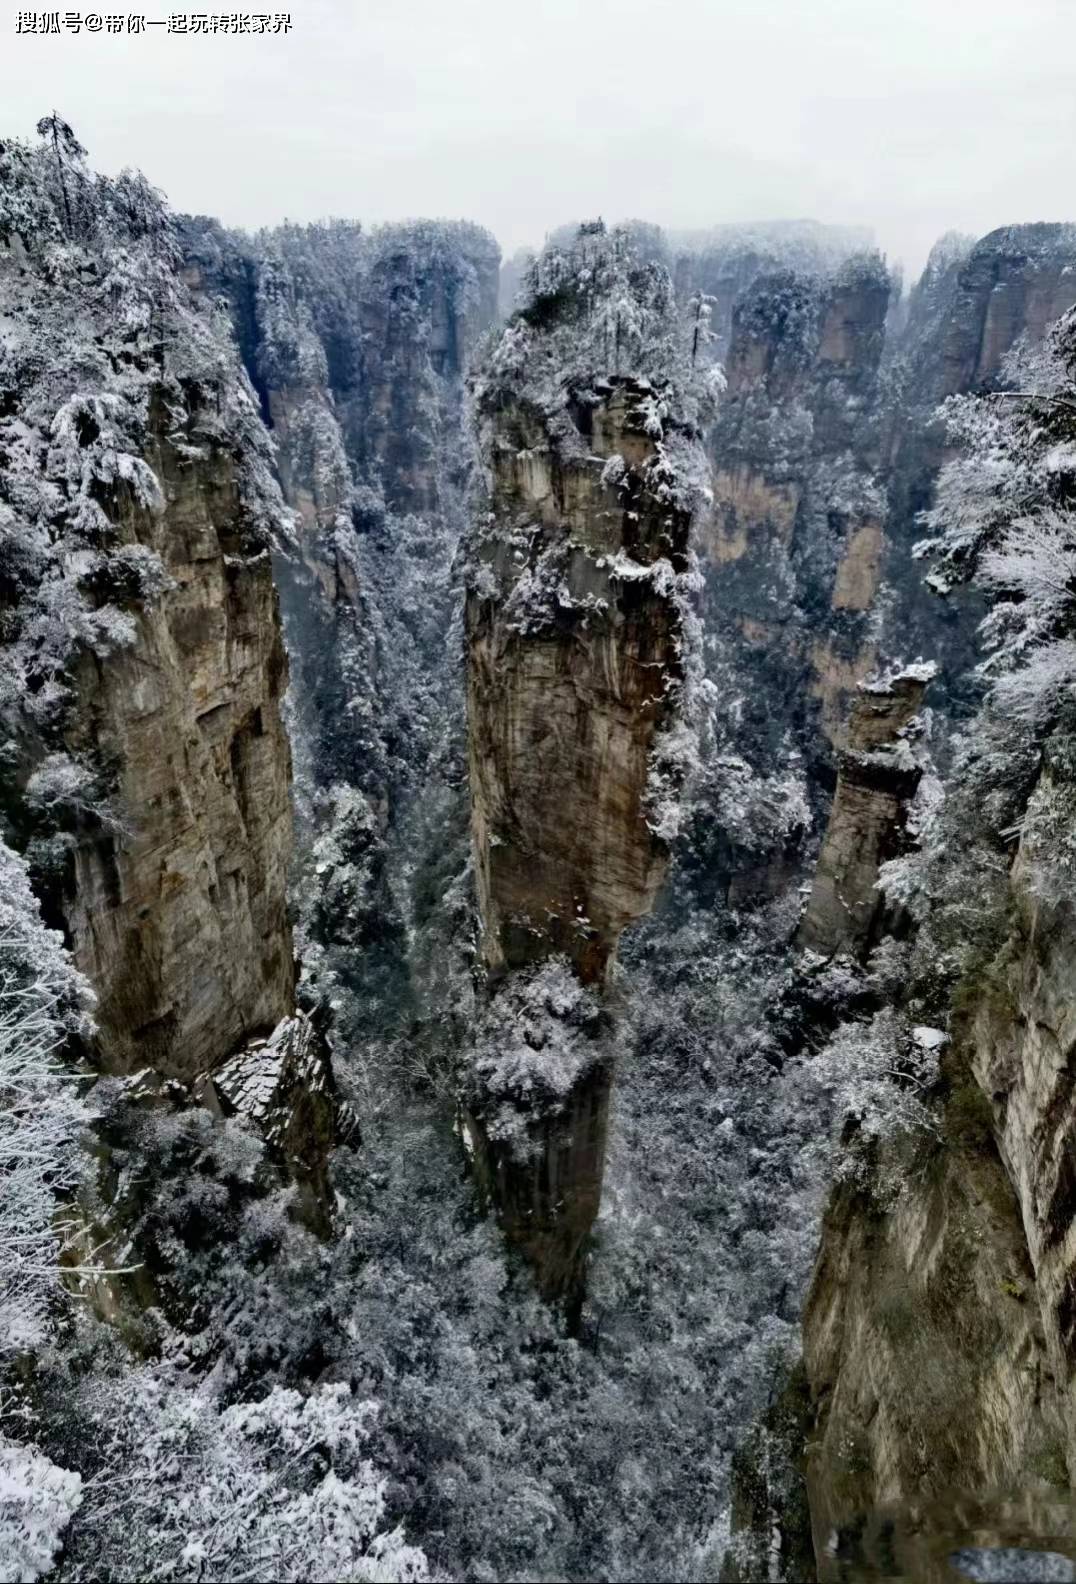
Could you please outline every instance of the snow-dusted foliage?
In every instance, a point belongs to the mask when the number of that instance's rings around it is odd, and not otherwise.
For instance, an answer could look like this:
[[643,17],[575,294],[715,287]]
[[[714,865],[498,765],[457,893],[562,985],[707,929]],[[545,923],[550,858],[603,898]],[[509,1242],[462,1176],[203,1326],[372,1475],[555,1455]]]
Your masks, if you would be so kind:
[[728,839],[746,851],[767,854],[779,851],[783,845],[810,829],[812,817],[802,772],[794,762],[790,769],[760,776],[739,756],[718,756],[706,762],[705,783],[696,790],[697,802],[711,797],[714,814]]
[[468,1055],[467,1073],[474,1086],[474,1097],[490,1138],[507,1141],[526,1154],[528,1120],[536,1115],[551,1116],[565,1103],[589,1067],[610,1055],[601,1038],[608,1028],[608,1016],[596,994],[580,984],[567,959],[553,958],[534,968],[514,972],[477,1018]]
[[43,1338],[49,1308],[59,1294],[59,1257],[69,1238],[61,1201],[80,1181],[87,1167],[80,1140],[88,1122],[72,1069],[60,1059],[68,1035],[89,1032],[90,989],[73,968],[60,936],[44,927],[22,861],[0,840],[0,1162],[0,1260],[4,1269],[0,1293],[0,1364],[9,1352],[32,1346]]
[[107,1467],[124,1473],[120,1495],[108,1480],[87,1487],[70,1542],[85,1576],[128,1575],[134,1558],[141,1577],[186,1580],[257,1581],[341,1580],[351,1584],[418,1583],[430,1577],[423,1551],[407,1543],[401,1528],[384,1528],[386,1478],[368,1458],[369,1442],[377,1420],[377,1404],[354,1396],[346,1383],[327,1385],[305,1394],[277,1386],[264,1397],[223,1408],[208,1390],[196,1391],[149,1368],[124,1373],[122,1404],[115,1401],[114,1384],[104,1380],[83,1387],[77,1408]]
[[1017,343],[1002,366],[1007,388],[990,394],[949,397],[942,411],[954,457],[941,472],[934,505],[923,520],[933,535],[916,546],[916,554],[936,558],[938,565],[930,577],[941,593],[960,580],[986,573],[994,590],[1000,585],[983,560],[992,553],[1011,553],[1020,525],[1040,524],[1053,507],[1065,508],[1069,481],[1076,470],[1076,401],[1072,393],[1076,378],[1076,322],[1071,314],[1058,321],[1042,344]]
[[81,1475],[57,1466],[35,1448],[11,1443],[0,1437],[0,1577],[12,1584],[29,1584],[51,1571],[64,1540],[64,1533],[82,1499]]
[[511,392],[541,412],[548,432],[567,455],[587,455],[571,405],[596,406],[593,382],[627,377],[640,386],[636,409],[645,432],[660,443],[655,465],[668,467],[667,487],[688,507],[696,503],[684,493],[706,487],[700,467],[682,475],[664,457],[665,428],[690,428],[708,420],[724,383],[722,371],[699,358],[701,339],[706,336],[702,296],[685,306],[678,304],[668,269],[642,256],[630,227],[607,230],[601,221],[584,224],[564,246],[552,241],[534,261],[525,280],[522,304],[489,347],[474,380],[474,397],[479,413],[489,418],[497,398]]
[[[1032,891],[1057,900],[1069,892],[1076,872],[1067,831],[1072,812],[1067,742],[1076,709],[1076,518],[1072,503],[1076,474],[1076,316],[1064,315],[1039,347],[1016,346],[1005,368],[1008,391],[949,399],[944,409],[956,455],[942,471],[935,505],[924,518],[933,535],[916,549],[937,561],[929,580],[941,594],[967,579],[981,587],[991,604],[979,631],[988,654],[977,670],[989,689],[981,708],[957,744],[946,811],[935,825],[921,856],[884,880],[904,887],[934,928],[939,919],[962,912],[986,915],[1008,865],[1007,843],[1023,831],[1026,880]],[[969,864],[983,881],[969,884]]]
[[[84,980],[73,968],[60,936],[44,926],[21,859],[0,840],[0,1269],[0,1420],[6,1419],[11,1366],[46,1343],[62,1299],[59,1262],[74,1236],[68,1200],[85,1176],[88,1161],[82,1147],[88,1119],[71,1066],[61,1058],[68,1037],[89,1031],[92,996]],[[31,1581],[50,1570],[64,1530],[80,1500],[80,1477],[54,1465],[38,1448],[9,1441],[0,1430],[0,1578]]]
[[[821,800],[770,671],[745,671],[723,599],[737,576],[756,578],[766,624],[755,643],[778,667],[776,633],[810,634],[852,526],[878,523],[886,505],[864,464],[866,395],[827,372],[822,400],[780,384],[809,376],[831,289],[863,281],[880,299],[892,285],[878,260],[840,268],[865,239],[769,230],[705,239],[694,252],[769,281],[745,303],[744,329],[775,337],[774,392],[747,389],[723,437],[772,462],[774,513],[789,512],[786,537],[723,563],[698,626],[699,571],[666,537],[650,555],[545,541],[530,521],[498,528],[497,555],[457,560],[473,456],[460,419],[465,345],[486,309],[491,243],[483,232],[439,223],[367,231],[344,222],[230,239],[201,227],[202,295],[192,300],[175,272],[176,229],[140,178],[91,177],[72,135],[51,123],[40,150],[0,150],[0,573],[15,668],[7,698],[46,737],[69,701],[69,663],[128,643],[144,605],[167,593],[158,558],[120,541],[116,523],[161,509],[161,480],[147,439],[163,410],[177,448],[228,447],[248,481],[246,553],[276,538],[291,660],[303,854],[297,877],[304,996],[337,1017],[337,1058],[344,1089],[362,1101],[362,1151],[340,1150],[333,1243],[297,1224],[294,1194],[266,1188],[265,1149],[236,1125],[117,1081],[98,1087],[98,1115],[109,1147],[100,1203],[133,1265],[151,1249],[168,1277],[126,1333],[153,1363],[134,1365],[84,1316],[16,1404],[11,1436],[39,1412],[43,1452],[0,1442],[0,1542],[29,1577],[48,1568],[64,1539],[63,1577],[286,1579],[717,1577],[729,1529],[729,1460],[794,1351],[836,1132],[840,1170],[858,1188],[873,1155],[930,1137],[944,1018],[936,1007],[878,1009],[904,994],[909,948],[887,943],[863,969],[815,964],[808,989],[792,973],[788,944],[796,926],[803,839]],[[583,640],[623,594],[671,601],[682,648],[653,756],[645,818],[659,839],[688,838],[660,910],[629,941],[605,1002],[557,958],[475,996],[458,664],[463,583],[481,598],[500,597],[513,639],[576,623]],[[690,268],[678,303],[662,238],[638,223],[558,238],[529,267],[524,297],[473,386],[488,466],[498,405],[510,399],[614,507],[643,487],[669,515],[706,504],[699,434],[720,388],[729,298]],[[1063,777],[1040,774],[1036,736],[1056,719],[1071,683],[1067,482],[1033,512],[975,506],[959,529],[995,602],[992,678],[1004,726],[962,749],[968,787],[945,803],[924,777],[909,830],[934,854],[887,865],[883,883],[917,924],[943,912],[950,930],[926,933],[934,970],[949,974],[1007,880],[1007,861],[989,842],[963,868],[934,862],[973,826],[1021,819],[1025,850],[1064,854],[1075,820]],[[608,1173],[577,1338],[540,1304],[480,1216],[444,1102],[465,1048],[464,1095],[494,1138],[526,1149],[528,1119],[555,1114],[594,1064],[612,1059],[612,1009],[620,1071],[609,1123]],[[18,796],[35,819],[122,829],[103,768],[48,740]],[[631,386],[632,434],[653,457],[592,456],[588,422],[619,386]],[[56,1129],[25,1201],[11,1201],[55,1243]],[[284,543],[258,411],[273,423],[294,530]],[[212,298],[223,293],[258,396],[237,379]],[[1008,476],[1007,441],[982,427],[987,458],[966,487]],[[1021,423],[1033,404],[970,409],[958,420]],[[41,1017],[75,1019],[78,989],[47,991]],[[543,445],[519,445],[520,466],[544,467]],[[818,1022],[818,1050],[801,1049],[802,1018]],[[996,744],[1006,753],[1006,791],[991,780]],[[960,246],[939,253],[937,271],[951,272]]]
[[[938,1077],[938,1052],[947,1040],[944,1033],[925,1026],[908,1028],[894,1009],[886,1006],[868,1021],[845,1021],[807,1063],[808,1076],[825,1093],[841,1141],[836,1176],[870,1183],[876,1192],[881,1186],[875,1173],[874,1148],[905,1135],[936,1130],[936,1120],[925,1098]],[[888,1198],[899,1190],[899,1178],[885,1178],[885,1193]]]

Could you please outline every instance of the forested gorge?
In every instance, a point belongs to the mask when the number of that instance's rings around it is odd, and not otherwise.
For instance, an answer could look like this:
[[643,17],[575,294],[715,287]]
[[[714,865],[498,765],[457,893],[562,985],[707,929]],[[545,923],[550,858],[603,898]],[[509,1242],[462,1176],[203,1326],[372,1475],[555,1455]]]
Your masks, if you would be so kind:
[[142,175],[97,176],[71,128],[53,113],[32,140],[0,143],[0,1577],[22,1580],[833,1579],[994,1577],[986,1548],[1076,1554],[1076,1188],[1072,989],[1076,964],[1076,227],[1047,223],[942,239],[910,292],[856,231],[803,223],[671,235],[643,222],[574,224],[504,266],[494,237],[468,222],[288,225],[248,235],[172,210]]

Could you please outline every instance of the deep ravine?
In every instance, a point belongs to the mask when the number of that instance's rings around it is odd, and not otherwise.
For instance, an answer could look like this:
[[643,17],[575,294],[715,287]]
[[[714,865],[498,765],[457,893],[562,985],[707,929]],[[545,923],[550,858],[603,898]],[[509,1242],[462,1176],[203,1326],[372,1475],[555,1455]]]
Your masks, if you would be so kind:
[[674,238],[642,223],[566,227],[525,270],[469,222],[285,226],[251,235],[171,212],[140,176],[95,177],[69,127],[51,117],[38,144],[0,143],[0,871],[0,1141],[14,1187],[0,1218],[11,1291],[0,1296],[0,1468],[25,1576],[210,1578],[723,1579],[874,1578],[891,1543],[910,1576],[942,1580],[950,1550],[1041,1541],[1071,1554],[1073,1293],[1072,840],[1073,326],[1076,230],[1053,224],[941,240],[910,297],[854,230],[788,225]]

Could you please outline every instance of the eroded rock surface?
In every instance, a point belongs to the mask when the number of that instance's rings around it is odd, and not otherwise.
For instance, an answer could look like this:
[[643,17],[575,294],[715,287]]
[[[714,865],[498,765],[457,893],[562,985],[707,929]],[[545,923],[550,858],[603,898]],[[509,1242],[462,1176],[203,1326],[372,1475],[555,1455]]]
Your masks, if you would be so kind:
[[[294,974],[285,889],[291,847],[290,754],[279,712],[287,671],[268,550],[249,543],[233,461],[225,453],[194,459],[184,452],[183,428],[161,407],[144,455],[165,492],[160,513],[121,499],[114,520],[121,543],[146,546],[158,555],[172,583],[151,608],[137,613],[135,641],[103,661],[86,657],[77,666],[77,707],[66,736],[72,748],[114,764],[118,828],[81,841],[74,855],[74,887],[64,905],[75,961],[96,988],[100,1049],[109,1069],[129,1072],[147,1064],[168,1075],[188,1079],[258,1031],[270,1029],[293,1007]],[[187,415],[188,431],[196,428],[197,412]]]
[[[117,1234],[109,1163],[151,1148],[153,1093],[197,1130],[190,1083],[294,1016],[296,978],[285,886],[292,849],[291,754],[281,715],[287,667],[271,564],[271,550],[287,533],[287,518],[258,404],[220,318],[180,280],[176,225],[158,193],[130,171],[112,182],[87,170],[78,143],[58,126],[51,148],[0,147],[0,677],[2,815],[6,837],[23,853],[50,925],[62,927],[75,963],[95,991],[94,1026],[81,1032],[101,1081],[97,1144],[101,1194],[86,1185],[87,1250]],[[148,1074],[115,1126],[105,1120],[116,1074]],[[303,1164],[324,1212],[330,1125]]]
[[660,492],[658,446],[646,433],[638,405],[652,395],[649,385],[615,378],[600,392],[577,456],[559,456],[548,428],[522,406],[497,412],[490,531],[480,543],[478,574],[468,598],[468,710],[474,841],[485,963],[493,975],[557,953],[569,956],[585,983],[603,981],[624,925],[648,911],[666,864],[667,848],[656,834],[648,797],[651,757],[682,676],[682,621],[672,584],[686,569],[689,515],[667,503]]
[[[576,1015],[577,988],[604,994],[622,929],[649,910],[665,870],[678,790],[680,713],[685,683],[685,611],[693,501],[681,470],[697,463],[690,432],[672,416],[674,393],[648,377],[601,368],[541,382],[574,324],[582,345],[602,311],[588,283],[626,268],[627,287],[656,318],[669,311],[669,283],[650,266],[624,265],[623,238],[585,229],[564,266],[569,280],[529,306],[509,329],[477,394],[490,482],[489,512],[474,534],[466,607],[468,745],[481,961],[493,1011],[521,995],[522,1047],[511,1060],[512,1029],[491,1036],[508,1046],[504,1060],[488,1057],[467,1090],[467,1119],[482,1177],[510,1236],[526,1250],[545,1294],[576,1301],[586,1240],[600,1197],[612,1053],[601,1017]],[[557,984],[534,969],[556,963]]]
[[884,902],[876,888],[881,863],[898,855],[911,803],[923,774],[923,761],[916,751],[916,722],[927,683],[936,672],[930,663],[897,670],[881,678],[861,682],[848,726],[847,747],[840,752],[837,785],[805,915],[796,938],[800,947],[828,956],[844,952],[860,957],[872,944]]
[[307,1015],[299,1013],[281,1021],[267,1038],[253,1040],[220,1066],[196,1078],[192,1089],[199,1101],[218,1117],[236,1117],[255,1132],[300,1185],[304,1218],[320,1231],[328,1232],[332,1193],[327,1170],[328,1155],[337,1144],[358,1141],[360,1124],[352,1109],[339,1097],[326,1044]]

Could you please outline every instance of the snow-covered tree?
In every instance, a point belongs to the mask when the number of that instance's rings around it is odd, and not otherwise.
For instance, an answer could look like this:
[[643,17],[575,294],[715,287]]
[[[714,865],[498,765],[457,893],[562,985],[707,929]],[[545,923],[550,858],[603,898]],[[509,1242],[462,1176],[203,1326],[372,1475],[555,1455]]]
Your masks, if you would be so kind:
[[366,1455],[377,1420],[377,1403],[355,1399],[347,1384],[327,1385],[307,1394],[278,1387],[260,1399],[221,1408],[210,1392],[185,1390],[148,1368],[125,1373],[123,1405],[117,1405],[106,1381],[84,1387],[80,1408],[101,1443],[98,1453],[110,1475],[85,1488],[69,1542],[95,1574],[129,1574],[133,1560],[141,1577],[197,1581],[345,1581],[349,1584],[420,1584],[430,1576],[423,1551],[407,1543],[401,1528],[383,1528],[386,1479]]
[[9,1442],[0,1435],[0,1577],[18,1584],[29,1584],[51,1571],[71,1520],[82,1500],[82,1479],[77,1473],[56,1466],[35,1447]]
[[584,395],[595,376],[623,375],[654,382],[652,422],[661,424],[661,409],[675,410],[691,424],[708,420],[724,380],[719,368],[700,365],[696,352],[704,337],[704,300],[686,311],[686,324],[667,269],[641,252],[630,226],[607,229],[601,220],[583,224],[567,243],[551,242],[535,259],[526,276],[522,303],[490,351],[474,390],[480,408],[486,385],[516,386],[538,402],[552,419],[572,396]]
[[[76,1245],[78,1231],[69,1200],[86,1176],[88,1159],[83,1147],[89,1119],[79,1093],[77,1074],[63,1056],[70,1037],[88,1033],[92,997],[87,984],[73,968],[60,936],[44,927],[22,860],[0,839],[0,1578],[32,1581],[51,1568],[64,1531],[81,1499],[80,1476],[56,1466],[37,1448],[22,1441],[26,1426],[8,1414],[13,1365],[46,1344],[65,1297],[61,1284],[60,1256]],[[6,1437],[17,1425],[22,1434],[19,1443]]]
[[78,1092],[76,1074],[61,1057],[69,1035],[89,1032],[90,989],[72,966],[59,934],[44,927],[22,860],[0,840],[0,1160],[3,1166],[0,1199],[0,1364],[9,1352],[32,1346],[42,1339],[49,1311],[59,1295],[59,1259],[71,1232],[63,1203],[87,1170],[81,1142],[89,1120]]
[[[847,1021],[807,1060],[807,1076],[825,1092],[840,1142],[836,1176],[869,1182],[879,1189],[872,1147],[888,1144],[904,1135],[935,1132],[937,1126],[928,1102],[930,1089],[938,1077],[938,1054],[946,1042],[945,1032],[925,1026],[907,1027],[893,1007],[885,1007],[866,1021]],[[884,1185],[890,1194],[898,1191],[898,1180],[888,1176]]]

